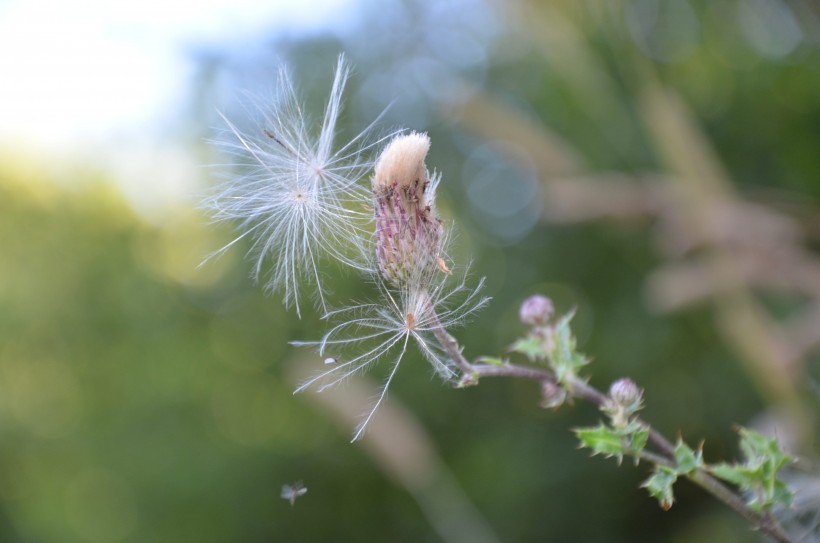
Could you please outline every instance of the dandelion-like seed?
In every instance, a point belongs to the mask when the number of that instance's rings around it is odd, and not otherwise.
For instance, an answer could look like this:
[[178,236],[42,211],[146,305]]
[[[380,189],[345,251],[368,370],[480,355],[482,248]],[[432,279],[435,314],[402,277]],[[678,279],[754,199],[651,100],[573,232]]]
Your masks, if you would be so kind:
[[[369,367],[382,360],[389,360],[391,365],[388,376],[372,406],[356,429],[353,440],[359,439],[386,396],[389,387],[409,347],[414,343],[439,376],[451,382],[457,375],[452,362],[435,337],[435,331],[460,325],[488,302],[489,298],[482,295],[484,279],[474,286],[467,286],[465,273],[459,282],[438,270],[425,279],[409,283],[396,290],[384,281],[377,282],[382,299],[377,303],[366,303],[330,312],[327,316],[328,320],[340,322],[329,330],[319,342],[294,342],[298,345],[317,346],[321,356],[332,354],[336,364],[303,383],[295,392],[300,392],[314,385],[320,392]],[[339,353],[357,348],[359,352],[346,359]]]
[[301,481],[298,481],[292,485],[283,485],[281,491],[280,496],[289,502],[291,506],[294,506],[297,499],[306,494],[308,490]]
[[[226,180],[204,204],[216,220],[237,221],[242,234],[211,256],[220,254],[247,236],[253,240],[251,252],[255,256],[254,279],[267,276],[266,288],[281,293],[286,306],[294,306],[300,313],[301,287],[305,284],[314,287],[320,306],[326,309],[320,269],[323,258],[327,256],[358,269],[366,268],[366,253],[371,245],[372,233],[367,227],[371,220],[369,191],[360,181],[374,164],[365,155],[383,140],[372,138],[374,122],[356,137],[337,149],[333,146],[344,87],[349,76],[349,67],[340,56],[320,130],[316,137],[297,99],[295,89],[286,71],[280,72],[278,100],[264,117],[260,126],[250,134],[242,132],[223,115],[229,137],[220,143],[244,170],[242,175]],[[266,273],[265,265],[269,261],[273,267]]]

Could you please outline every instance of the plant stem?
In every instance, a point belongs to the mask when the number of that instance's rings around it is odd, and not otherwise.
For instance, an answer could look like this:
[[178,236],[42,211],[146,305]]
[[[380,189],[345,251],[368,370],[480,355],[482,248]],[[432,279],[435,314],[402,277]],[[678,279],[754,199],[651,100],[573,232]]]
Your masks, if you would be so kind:
[[[465,357],[457,340],[444,329],[435,317],[437,324],[433,331],[437,340],[469,382],[484,377],[510,377],[527,379],[563,387],[571,397],[587,401],[599,407],[603,405],[607,398],[602,392],[580,379],[574,378],[567,383],[560,383],[552,372],[546,369],[524,366],[508,363],[497,365],[481,363],[472,363]],[[752,510],[736,493],[702,469],[697,469],[685,476],[738,513],[751,524],[779,543],[791,543],[790,539],[773,517]],[[649,440],[663,455],[659,456],[647,451],[642,454],[644,458],[654,463],[675,465],[675,446],[660,433],[647,424],[650,429]]]
[[748,521],[779,543],[791,543],[789,536],[784,532],[775,519],[768,515],[759,513],[749,508],[740,497],[704,470],[699,469],[687,474],[687,478],[722,501]]
[[674,463],[664,456],[659,455],[651,452],[644,449],[644,450],[639,452],[635,451],[631,453],[633,456],[637,456],[641,459],[647,460],[648,462],[672,468],[674,467]]
[[437,340],[447,353],[456,365],[464,374],[469,375],[475,371],[474,367],[463,355],[460,347],[457,341],[453,336],[449,334],[440,322],[436,313],[431,304],[430,309],[432,313],[432,319],[435,326],[433,332]]

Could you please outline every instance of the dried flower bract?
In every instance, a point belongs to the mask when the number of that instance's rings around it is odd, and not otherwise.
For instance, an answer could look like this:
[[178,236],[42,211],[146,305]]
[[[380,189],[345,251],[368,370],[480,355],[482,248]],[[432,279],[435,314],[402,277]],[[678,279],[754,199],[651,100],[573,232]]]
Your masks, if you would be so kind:
[[376,254],[380,271],[385,279],[395,286],[400,286],[434,268],[448,270],[441,257],[443,227],[434,210],[434,193],[439,179],[437,175],[429,176],[424,161],[430,146],[430,139],[426,134],[413,133],[395,137],[381,154],[376,164],[373,182],[373,193],[376,223]]

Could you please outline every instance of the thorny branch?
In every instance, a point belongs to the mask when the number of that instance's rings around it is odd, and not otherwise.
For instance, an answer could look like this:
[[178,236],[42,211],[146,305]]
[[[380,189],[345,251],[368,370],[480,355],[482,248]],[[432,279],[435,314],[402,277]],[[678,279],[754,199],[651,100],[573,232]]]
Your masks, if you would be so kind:
[[[444,327],[439,326],[434,331],[435,337],[462,373],[462,384],[476,384],[481,377],[504,377],[521,378],[562,387],[572,397],[589,402],[599,407],[603,406],[607,396],[594,387],[576,377],[563,387],[552,372],[546,369],[524,366],[506,362],[500,365],[472,363],[463,355],[462,348],[454,337],[448,333]],[[771,516],[754,511],[736,493],[699,467],[686,477],[721,501],[740,515],[751,524],[779,543],[791,543],[791,539]],[[656,463],[675,463],[674,445],[658,431],[647,425],[650,429],[649,440],[660,451],[660,455],[651,460]],[[653,453],[643,453],[646,459],[654,457]]]

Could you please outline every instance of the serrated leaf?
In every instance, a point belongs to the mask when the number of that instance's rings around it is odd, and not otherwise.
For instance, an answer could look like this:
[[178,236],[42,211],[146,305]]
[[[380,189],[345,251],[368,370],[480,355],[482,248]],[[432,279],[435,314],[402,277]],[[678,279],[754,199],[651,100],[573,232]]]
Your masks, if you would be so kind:
[[742,465],[738,464],[733,464],[721,463],[719,464],[711,465],[709,469],[715,476],[726,481],[737,485],[747,490],[751,490],[755,482],[759,477],[757,470],[750,470]]
[[531,361],[544,360],[547,356],[542,339],[534,335],[531,335],[517,340],[511,345],[510,350],[524,355]]
[[577,428],[573,430],[580,441],[582,447],[592,449],[592,455],[600,454],[608,457],[616,457],[620,463],[626,452],[622,436],[616,431],[611,429],[603,424],[599,424],[598,426],[594,427]]
[[759,461],[763,460],[769,463],[777,469],[791,462],[792,458],[781,450],[777,442],[776,438],[769,438],[755,431],[745,428],[740,429],[741,440],[740,447],[747,462]]
[[658,500],[661,507],[665,510],[670,509],[674,502],[673,485],[677,479],[677,474],[674,469],[669,468],[665,466],[656,466],[655,471],[641,486],[647,489],[650,495]]
[[630,426],[626,427],[629,429],[629,442],[630,448],[636,456],[636,464],[640,453],[645,447],[649,436],[650,430],[648,426],[636,423],[636,427],[633,430]]
[[674,454],[676,462],[676,469],[679,474],[685,474],[690,473],[704,466],[702,455],[702,450],[693,450],[681,440],[679,439],[675,447]]
[[790,507],[792,504],[794,495],[790,488],[781,480],[776,480],[773,495],[773,503],[786,507]]
[[758,511],[769,510],[773,504],[789,505],[792,500],[792,494],[787,485],[777,478],[777,474],[782,467],[792,461],[791,457],[782,451],[775,438],[769,438],[749,429],[741,428],[740,432],[741,438],[740,448],[745,462],[730,464],[723,463],[709,467],[710,471],[716,476],[738,486],[751,497],[746,504]]
[[576,375],[580,368],[589,363],[589,361],[583,354],[576,352],[576,340],[571,331],[570,322],[574,315],[573,310],[558,320],[552,331],[551,351],[549,354],[549,360],[559,382],[565,382],[570,378]]

